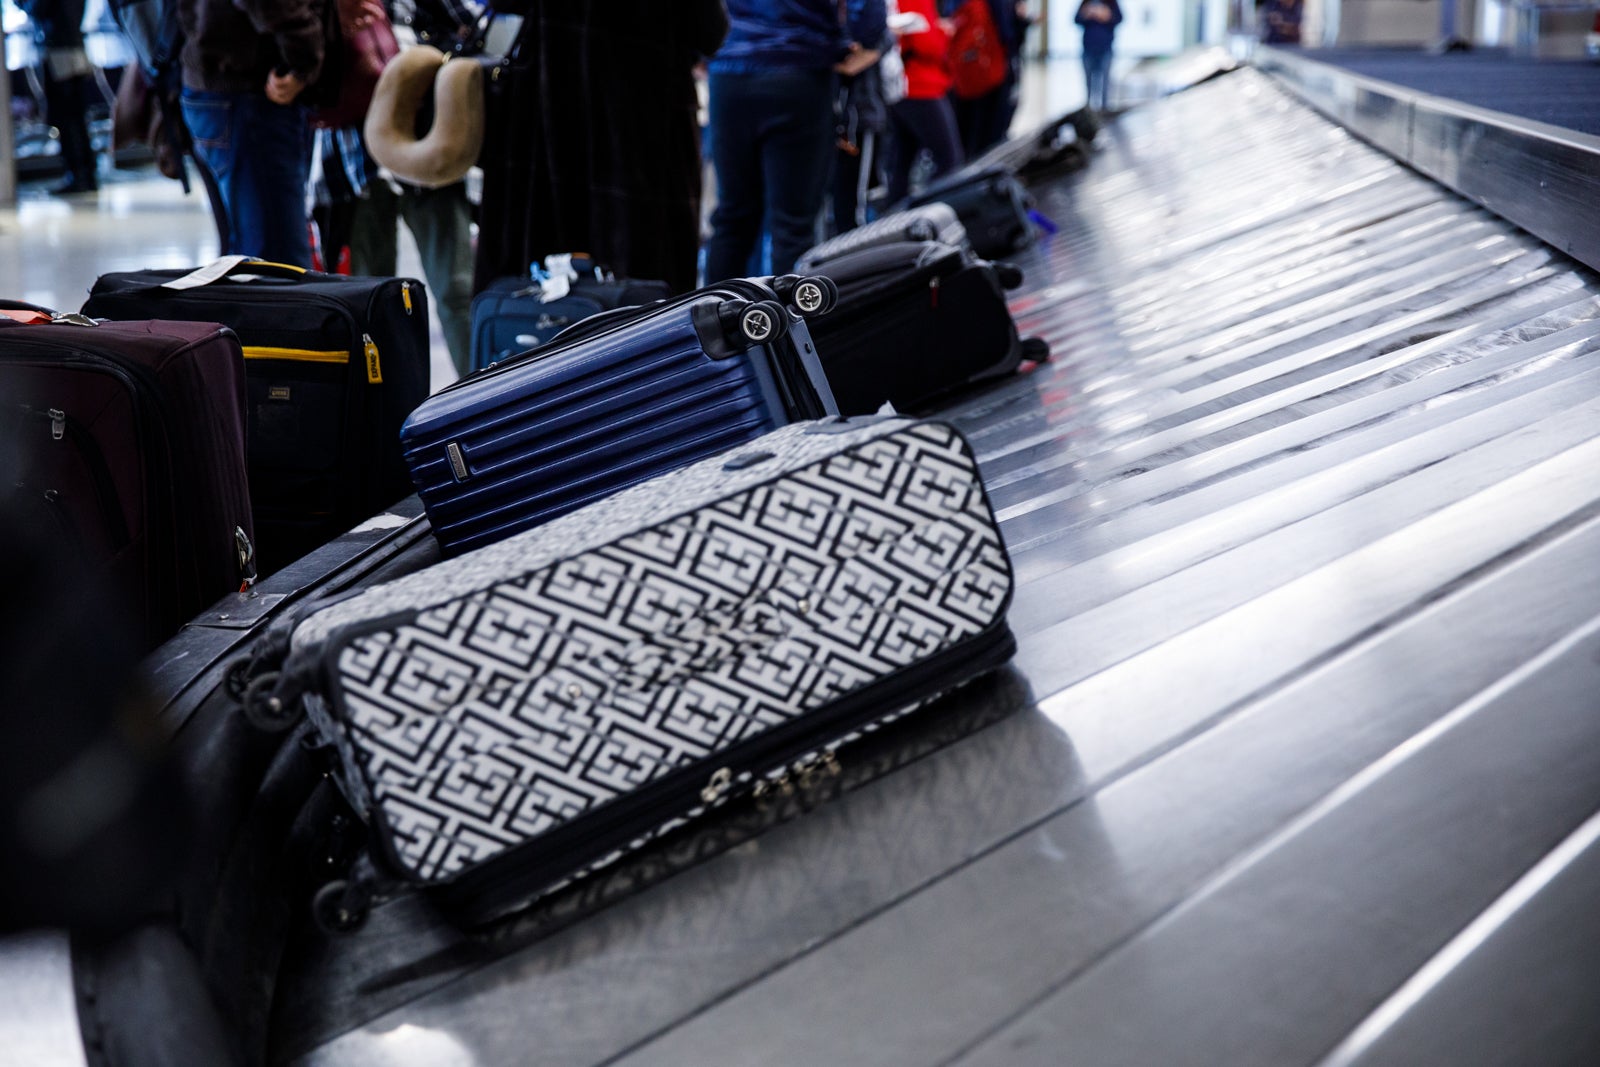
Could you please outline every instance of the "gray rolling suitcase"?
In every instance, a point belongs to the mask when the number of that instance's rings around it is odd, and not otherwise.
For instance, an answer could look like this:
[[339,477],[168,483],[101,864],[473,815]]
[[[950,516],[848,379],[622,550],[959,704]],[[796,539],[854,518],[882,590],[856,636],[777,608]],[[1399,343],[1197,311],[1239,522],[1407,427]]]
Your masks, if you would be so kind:
[[840,257],[866,248],[898,243],[935,241],[971,252],[971,247],[966,230],[955,209],[945,203],[935,202],[890,214],[840,234],[809,249],[797,261],[795,269],[803,273],[827,273],[823,268]]
[[287,726],[305,709],[318,736],[337,753],[335,777],[370,829],[370,851],[348,878],[323,887],[314,911],[331,930],[358,923],[372,894],[396,886],[424,888],[451,918],[469,924],[491,920],[621,856],[734,796],[762,791],[794,771],[837,766],[837,746],[1006,661],[1015,648],[1006,618],[1012,572],[969,447],[950,425],[896,418],[832,419],[792,424],[748,444],[630,489],[520,535],[304,614],[258,649],[244,709],[259,724]]

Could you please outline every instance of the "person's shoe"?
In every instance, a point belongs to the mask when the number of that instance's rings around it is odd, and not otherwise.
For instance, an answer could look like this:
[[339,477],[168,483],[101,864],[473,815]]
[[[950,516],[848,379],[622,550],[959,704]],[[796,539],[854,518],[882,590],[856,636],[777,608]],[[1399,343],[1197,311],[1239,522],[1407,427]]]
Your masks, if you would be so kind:
[[50,188],[49,192],[53,195],[61,196],[94,192],[98,192],[98,181],[93,176],[86,178],[76,175],[71,175]]

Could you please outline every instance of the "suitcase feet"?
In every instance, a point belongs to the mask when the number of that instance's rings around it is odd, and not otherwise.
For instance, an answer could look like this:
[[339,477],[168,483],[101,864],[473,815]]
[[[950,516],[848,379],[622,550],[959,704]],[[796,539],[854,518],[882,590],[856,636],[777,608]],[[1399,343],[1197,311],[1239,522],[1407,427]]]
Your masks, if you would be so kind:
[[299,719],[299,701],[286,699],[275,693],[280,676],[278,671],[267,671],[250,680],[244,690],[241,705],[246,718],[253,726],[265,732],[274,733],[281,732],[293,726]]
[[339,879],[325,884],[315,894],[312,901],[312,920],[325,935],[337,936],[353,933],[365,925],[371,911],[371,894],[360,881]]

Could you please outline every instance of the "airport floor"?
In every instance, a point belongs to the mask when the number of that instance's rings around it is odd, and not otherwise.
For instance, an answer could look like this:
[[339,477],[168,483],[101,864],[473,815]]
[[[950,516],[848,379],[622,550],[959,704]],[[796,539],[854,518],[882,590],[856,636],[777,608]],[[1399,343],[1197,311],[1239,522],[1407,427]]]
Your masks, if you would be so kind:
[[[1128,110],[1105,128],[1085,169],[1039,177],[1031,187],[1048,235],[1016,259],[1027,278],[1011,302],[1020,330],[1050,342],[1052,361],[939,408],[971,441],[1016,572],[1011,665],[839,753],[844,771],[832,793],[754,812],[729,809],[518,916],[463,932],[415,893],[381,901],[359,932],[331,937],[302,922],[287,937],[267,1027],[268,1061],[302,1067],[741,1064],[984,1065],[1590,1064],[1600,1062],[1595,899],[1600,859],[1600,275],[1351,135],[1252,68]],[[141,201],[133,183],[99,198],[127,246],[98,245],[92,270],[205,257],[205,245],[164,244],[185,209],[165,191]],[[28,199],[19,210],[36,265],[0,279],[45,303],[93,276],[49,249],[77,241],[76,209]],[[413,565],[432,547],[414,507],[387,526],[417,529]]]

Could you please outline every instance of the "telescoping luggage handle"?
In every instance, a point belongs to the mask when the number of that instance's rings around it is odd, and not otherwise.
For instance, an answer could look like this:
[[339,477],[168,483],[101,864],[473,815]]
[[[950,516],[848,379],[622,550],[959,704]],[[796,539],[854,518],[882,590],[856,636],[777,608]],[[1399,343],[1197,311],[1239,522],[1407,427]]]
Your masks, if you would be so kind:
[[51,309],[21,301],[5,299],[0,299],[0,318],[24,324],[33,324],[54,321],[57,313]]
[[[557,352],[668,307],[675,307],[698,302],[709,296],[722,296],[730,301],[718,311],[716,328],[750,346],[775,341],[787,332],[788,317],[783,305],[785,301],[803,318],[828,313],[836,304],[839,290],[829,278],[787,275],[765,281],[757,279],[733,279],[671,298],[609,309],[585,318],[562,330],[544,344],[491,363],[444,387],[444,393],[526,362],[547,358]],[[723,354],[730,354],[736,348],[725,348]]]
[[62,324],[93,327],[100,325],[96,320],[78,313],[60,312],[50,308],[21,301],[0,298],[0,321],[9,321],[25,325],[46,324]]

